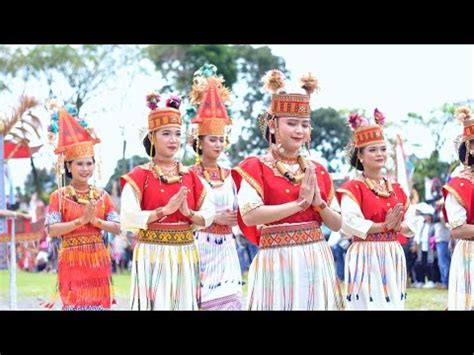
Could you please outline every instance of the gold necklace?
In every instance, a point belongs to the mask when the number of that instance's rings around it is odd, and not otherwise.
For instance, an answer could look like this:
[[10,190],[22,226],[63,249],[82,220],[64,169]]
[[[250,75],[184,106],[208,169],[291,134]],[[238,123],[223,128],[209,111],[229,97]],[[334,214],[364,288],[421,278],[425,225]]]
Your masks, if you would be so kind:
[[77,192],[73,185],[69,185],[69,197],[73,199],[76,202],[82,204],[86,204],[88,203],[96,197],[94,193],[94,189],[89,184],[88,189],[88,190],[84,192]]
[[212,188],[219,187],[223,185],[225,180],[225,175],[223,169],[218,165],[217,170],[218,168],[219,173],[219,177],[220,179],[218,182],[212,181],[209,173],[205,168],[201,161],[200,164],[203,174],[203,176],[208,183]]
[[275,160],[277,160],[290,164],[296,164],[297,162],[298,157],[289,157],[285,156],[280,153],[275,149],[272,149],[271,152]]
[[385,188],[386,189],[382,188],[378,184],[371,179],[366,176],[364,172],[363,174],[365,183],[369,188],[372,191],[378,196],[383,197],[388,197],[392,195],[393,191],[393,187],[390,181],[384,177],[383,177]]
[[296,176],[292,173],[289,170],[284,163],[278,160],[274,157],[275,161],[275,165],[278,170],[282,176],[283,175],[286,178],[291,182],[295,184],[300,182],[304,179],[304,174],[307,168],[307,164],[303,156],[299,155],[296,159],[296,160],[302,171],[302,173]]
[[[153,162],[153,168],[156,174],[159,178],[161,182],[168,184],[172,184],[178,182],[182,183],[182,176],[184,172],[183,169],[181,162],[174,162],[177,166],[178,175],[170,176],[165,176],[162,171],[159,165]],[[173,169],[174,171],[174,166]]]

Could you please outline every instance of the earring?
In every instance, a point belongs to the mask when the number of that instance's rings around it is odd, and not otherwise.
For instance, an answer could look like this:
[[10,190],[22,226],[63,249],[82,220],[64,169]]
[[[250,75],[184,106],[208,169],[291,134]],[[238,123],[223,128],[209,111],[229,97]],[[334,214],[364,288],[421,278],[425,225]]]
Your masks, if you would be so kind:
[[359,159],[362,164],[363,164],[364,160],[363,159]]
[[275,130],[274,129],[270,129],[270,133],[273,134],[275,133]]

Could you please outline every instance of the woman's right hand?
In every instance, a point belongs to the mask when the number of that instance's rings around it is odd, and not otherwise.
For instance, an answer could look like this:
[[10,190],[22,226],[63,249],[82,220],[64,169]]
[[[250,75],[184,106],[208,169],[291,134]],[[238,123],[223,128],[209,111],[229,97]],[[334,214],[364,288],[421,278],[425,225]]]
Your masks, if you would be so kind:
[[314,169],[307,168],[300,187],[299,195],[298,199],[300,200],[305,199],[308,204],[308,205],[312,203],[315,192],[315,188],[316,180]]
[[213,221],[214,223],[222,225],[234,226],[237,225],[237,212],[233,212],[232,210],[228,209],[216,215]]
[[396,226],[400,224],[403,216],[403,206],[400,202],[393,207],[393,208],[389,210],[386,216],[384,224],[385,224],[387,229],[389,230],[393,230]]
[[95,200],[92,200],[86,204],[85,213],[80,217],[80,221],[82,225],[84,225],[88,223],[91,223],[94,218],[95,218],[96,208],[96,204]]
[[176,194],[172,196],[168,202],[162,209],[163,214],[165,215],[169,215],[177,211],[183,202],[187,197],[188,190],[187,188],[183,186]]

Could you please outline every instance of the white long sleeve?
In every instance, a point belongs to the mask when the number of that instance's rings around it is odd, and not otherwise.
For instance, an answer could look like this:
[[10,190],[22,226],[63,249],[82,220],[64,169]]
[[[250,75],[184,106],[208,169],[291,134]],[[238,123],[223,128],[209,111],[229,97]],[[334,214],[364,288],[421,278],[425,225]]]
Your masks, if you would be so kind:
[[366,219],[365,218],[358,204],[345,194],[343,194],[341,200],[342,222],[342,232],[349,236],[356,236],[365,239],[367,236],[369,228],[370,229],[374,222]]
[[451,230],[462,225],[466,223],[467,219],[467,214],[465,209],[458,201],[452,193],[448,193],[445,200],[445,207],[447,215],[449,222],[449,226]]
[[135,192],[131,186],[127,182],[124,186],[121,197],[121,212],[120,221],[122,230],[127,230],[132,232],[137,233],[139,229],[147,229],[147,222],[151,214],[155,210],[146,211],[142,210],[137,196]]
[[241,215],[244,215],[254,209],[265,204],[255,189],[248,183],[243,179],[241,183],[240,189],[237,196],[238,203]]
[[408,237],[413,237],[417,231],[417,227],[418,223],[417,220],[416,209],[414,206],[410,205],[408,209],[405,213],[403,223],[409,228],[410,232],[405,234],[404,235]]
[[[140,229],[147,229],[147,222],[151,214],[155,210],[142,210],[137,196],[132,187],[127,182],[123,189],[121,199],[121,226],[123,230],[128,230],[136,233]],[[207,227],[212,224],[215,212],[213,196],[212,190],[211,190],[205,186],[206,194],[199,212],[203,218],[206,226],[199,226],[199,228]]]
[[194,225],[195,228],[199,229],[207,227],[211,225],[213,221],[215,214],[215,207],[214,194],[211,187],[206,184],[204,184],[204,188],[206,191],[206,195],[202,204],[199,210],[199,214],[203,217],[205,224],[204,226],[198,226]]

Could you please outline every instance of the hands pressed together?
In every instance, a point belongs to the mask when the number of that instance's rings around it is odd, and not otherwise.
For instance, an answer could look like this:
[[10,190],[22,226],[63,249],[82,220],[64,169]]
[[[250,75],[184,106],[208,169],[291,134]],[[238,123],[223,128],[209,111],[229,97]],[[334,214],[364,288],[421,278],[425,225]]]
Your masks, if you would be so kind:
[[323,201],[321,197],[320,189],[318,183],[315,171],[314,165],[310,162],[309,162],[301,185],[298,199],[298,203],[304,210],[311,205],[315,206],[319,206]]

